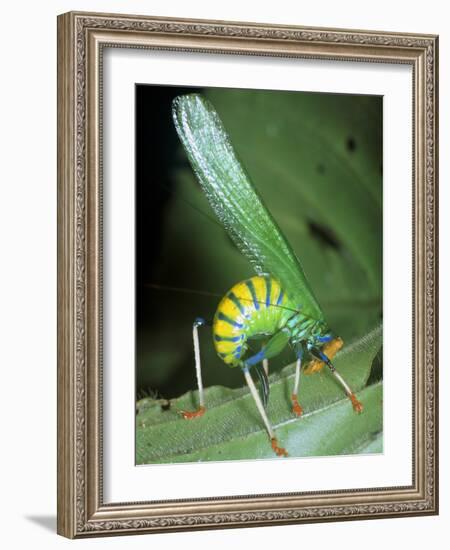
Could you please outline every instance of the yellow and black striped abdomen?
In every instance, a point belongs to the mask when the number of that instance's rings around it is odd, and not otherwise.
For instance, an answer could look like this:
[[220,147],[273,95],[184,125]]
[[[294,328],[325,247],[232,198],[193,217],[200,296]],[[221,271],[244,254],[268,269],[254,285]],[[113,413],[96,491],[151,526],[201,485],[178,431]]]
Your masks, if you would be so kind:
[[279,283],[270,276],[256,276],[238,283],[226,294],[219,304],[213,322],[213,336],[215,349],[224,362],[231,366],[237,366],[247,350],[246,341],[250,338],[263,334],[270,335],[278,330],[292,314],[289,301]]

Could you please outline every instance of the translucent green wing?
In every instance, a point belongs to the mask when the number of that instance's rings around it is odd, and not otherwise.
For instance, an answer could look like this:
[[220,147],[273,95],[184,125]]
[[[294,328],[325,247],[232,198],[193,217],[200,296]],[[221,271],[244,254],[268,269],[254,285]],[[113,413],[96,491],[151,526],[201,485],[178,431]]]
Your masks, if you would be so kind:
[[310,288],[298,259],[262,200],[236,156],[228,135],[216,111],[210,102],[197,93],[178,97],[173,102],[173,116],[176,128],[194,171],[215,213],[239,249],[251,262],[257,274],[269,274],[278,280],[289,296],[305,314],[317,319],[324,318],[321,310]]

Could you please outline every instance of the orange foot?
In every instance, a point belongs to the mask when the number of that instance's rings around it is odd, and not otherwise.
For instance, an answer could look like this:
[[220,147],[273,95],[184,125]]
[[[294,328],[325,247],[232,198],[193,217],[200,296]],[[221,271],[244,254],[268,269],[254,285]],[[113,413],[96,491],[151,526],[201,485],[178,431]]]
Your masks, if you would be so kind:
[[352,403],[353,408],[356,413],[361,413],[363,410],[363,406],[361,402],[356,398],[355,394],[351,393],[349,397]]
[[303,414],[303,410],[298,401],[296,393],[291,395],[292,405],[292,412],[298,417],[302,415]]
[[287,457],[288,455],[287,451],[283,448],[278,446],[278,442],[276,438],[272,438],[271,441],[272,448],[277,455],[278,456],[283,456]]
[[185,411],[183,410],[178,412],[184,417],[182,418],[189,420],[203,416],[206,410],[205,406],[200,406],[197,410],[193,411]]

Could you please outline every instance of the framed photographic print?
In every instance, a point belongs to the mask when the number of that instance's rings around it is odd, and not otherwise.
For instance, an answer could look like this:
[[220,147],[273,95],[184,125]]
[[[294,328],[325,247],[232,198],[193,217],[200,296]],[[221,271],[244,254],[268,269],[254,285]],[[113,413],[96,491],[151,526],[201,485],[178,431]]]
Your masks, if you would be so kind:
[[437,36],[70,12],[58,17],[58,261],[58,532],[68,537],[434,514],[438,511],[437,424]]

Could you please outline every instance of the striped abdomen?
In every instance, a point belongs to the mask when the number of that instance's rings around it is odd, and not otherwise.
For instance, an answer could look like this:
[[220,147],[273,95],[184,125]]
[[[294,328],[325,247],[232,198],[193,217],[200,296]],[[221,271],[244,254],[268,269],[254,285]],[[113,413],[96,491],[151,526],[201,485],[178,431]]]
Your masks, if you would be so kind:
[[274,333],[286,323],[287,319],[293,315],[293,307],[283,290],[275,279],[269,276],[255,276],[251,278],[236,284],[224,297],[219,304],[213,321],[213,338],[216,351],[225,363],[231,366],[237,366],[247,350],[246,343],[247,339],[261,335],[270,335]]

